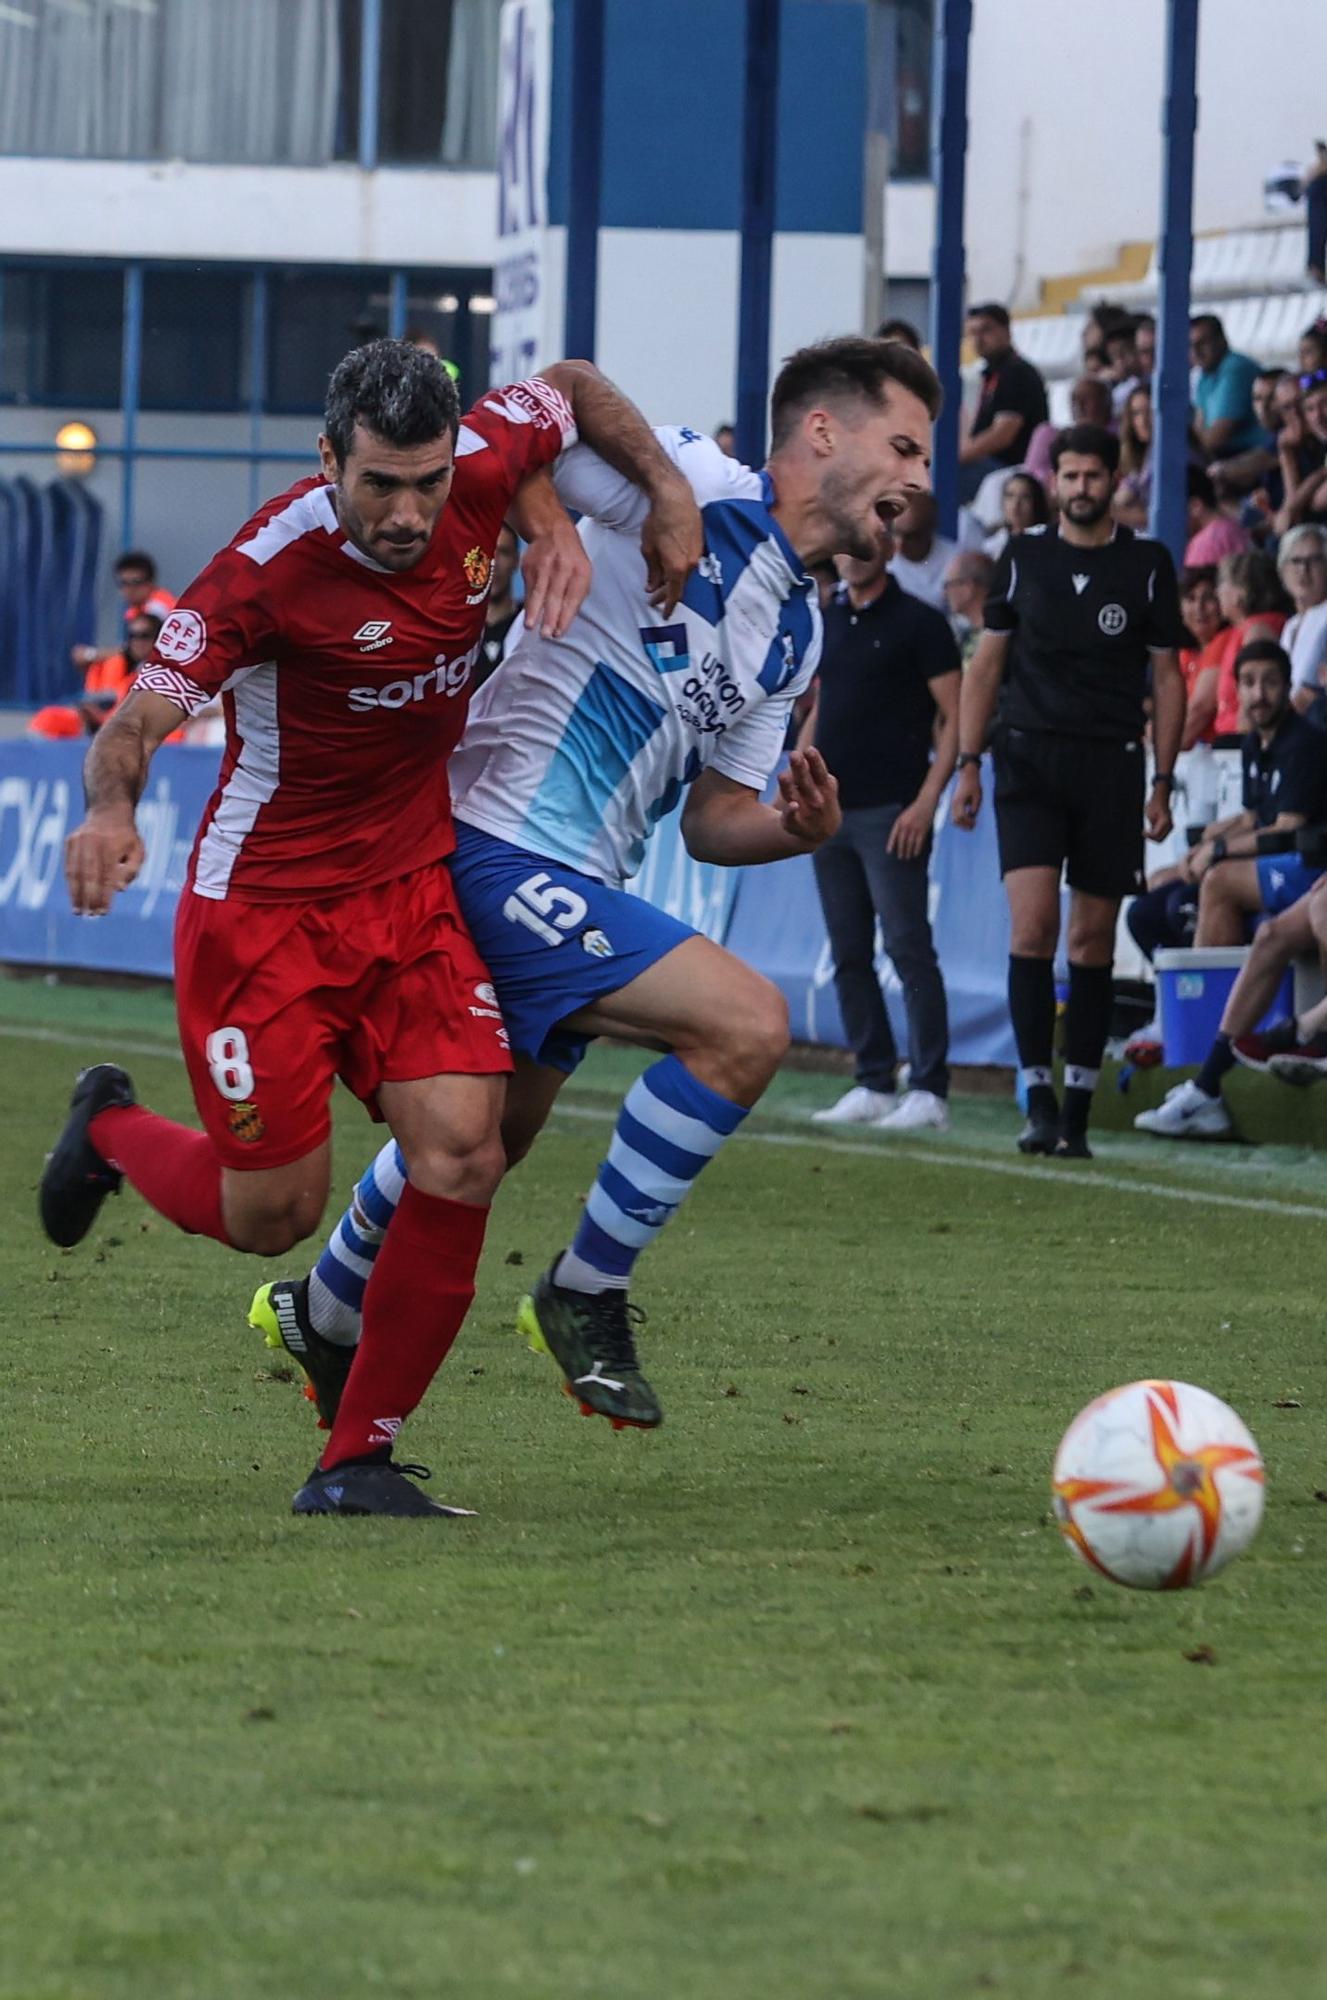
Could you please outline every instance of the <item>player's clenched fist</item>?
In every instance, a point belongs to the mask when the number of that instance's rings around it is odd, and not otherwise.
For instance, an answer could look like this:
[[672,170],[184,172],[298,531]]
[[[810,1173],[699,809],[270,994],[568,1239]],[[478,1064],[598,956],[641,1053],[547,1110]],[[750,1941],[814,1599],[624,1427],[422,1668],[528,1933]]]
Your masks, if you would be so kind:
[[142,865],[145,849],[132,818],[127,821],[117,815],[113,818],[92,814],[68,836],[65,846],[65,869],[71,904],[76,914],[93,916],[104,914],[109,908],[114,895],[133,881]]

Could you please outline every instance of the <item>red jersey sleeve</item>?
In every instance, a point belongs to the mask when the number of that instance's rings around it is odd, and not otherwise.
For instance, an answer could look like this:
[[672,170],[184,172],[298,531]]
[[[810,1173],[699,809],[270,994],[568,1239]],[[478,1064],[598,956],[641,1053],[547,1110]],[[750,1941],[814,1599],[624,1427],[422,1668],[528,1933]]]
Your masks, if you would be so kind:
[[462,419],[456,453],[458,459],[485,453],[492,455],[483,469],[491,482],[503,489],[506,504],[529,474],[547,465],[577,441],[577,427],[570,402],[558,389],[538,376],[491,391]]
[[231,546],[220,552],[195,579],[166,618],[147,664],[138,675],[136,686],[174,701],[186,715],[191,715],[215,697],[237,671],[272,657],[277,625],[270,606],[269,579],[263,567]]

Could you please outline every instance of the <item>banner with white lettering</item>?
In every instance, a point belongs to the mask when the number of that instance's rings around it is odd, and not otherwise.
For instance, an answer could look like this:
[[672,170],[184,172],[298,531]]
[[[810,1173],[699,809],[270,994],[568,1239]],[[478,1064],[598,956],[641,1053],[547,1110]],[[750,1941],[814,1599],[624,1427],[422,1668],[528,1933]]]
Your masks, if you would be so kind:
[[557,355],[557,300],[550,270],[547,185],[552,44],[552,0],[504,0],[500,24],[497,185],[498,207],[494,285],[496,308],[491,325],[490,381],[495,384],[522,380]]

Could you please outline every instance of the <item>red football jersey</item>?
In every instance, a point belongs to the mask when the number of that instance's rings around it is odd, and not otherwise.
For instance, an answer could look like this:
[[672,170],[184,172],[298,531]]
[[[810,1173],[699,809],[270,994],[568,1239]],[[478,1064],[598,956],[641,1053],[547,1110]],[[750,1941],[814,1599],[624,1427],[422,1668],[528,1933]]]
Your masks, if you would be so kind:
[[305,479],[265,505],[183,593],[136,684],[175,701],[188,715],[221,692],[228,734],[218,783],[201,822],[190,867],[192,892],[211,899],[304,902],[405,874],[447,855],[454,845],[445,761],[462,733],[473,669],[480,653],[493,553],[506,512],[521,481],[576,440],[571,406],[550,384],[536,378],[488,394],[460,425],[452,489],[423,560],[406,573],[385,571],[346,539],[337,520],[331,486],[323,478]]

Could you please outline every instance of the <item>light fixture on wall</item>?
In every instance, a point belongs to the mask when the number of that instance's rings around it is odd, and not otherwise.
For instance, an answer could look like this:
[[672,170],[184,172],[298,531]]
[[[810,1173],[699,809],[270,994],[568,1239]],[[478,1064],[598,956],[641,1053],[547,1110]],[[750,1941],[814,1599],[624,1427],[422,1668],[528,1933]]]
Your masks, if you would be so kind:
[[87,477],[95,469],[96,451],[99,441],[97,433],[91,426],[79,420],[72,420],[62,425],[56,433],[57,467],[61,476],[73,478]]
[[480,315],[492,315],[496,310],[496,300],[492,295],[484,294],[474,294],[469,297],[468,306],[471,314]]

